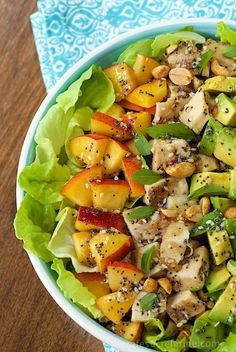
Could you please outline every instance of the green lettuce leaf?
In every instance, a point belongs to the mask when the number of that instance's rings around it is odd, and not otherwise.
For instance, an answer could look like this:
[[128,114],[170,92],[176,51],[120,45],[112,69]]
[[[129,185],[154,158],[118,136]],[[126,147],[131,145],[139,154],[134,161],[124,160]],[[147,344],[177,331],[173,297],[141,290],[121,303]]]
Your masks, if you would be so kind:
[[55,159],[50,160],[52,161],[45,162],[41,164],[35,162],[30,165],[25,167],[21,173],[19,177],[19,183],[20,187],[26,191],[30,196],[38,201],[43,204],[53,204],[62,201],[63,197],[60,192],[64,184],[69,180],[70,176],[70,171],[68,167],[59,165]]
[[41,138],[40,140],[40,144],[36,146],[36,152],[35,163],[44,163],[50,161],[48,160],[53,160],[58,161],[58,159],[55,153],[52,143],[49,139],[45,138]]
[[73,242],[72,235],[75,231],[74,225],[75,225],[74,209],[70,208],[71,207],[66,207],[58,213],[56,220],[58,223],[54,231],[51,239],[48,245],[48,249],[58,258],[70,258],[74,267],[77,272],[87,272],[96,271],[96,268],[91,268],[83,265],[78,262]]
[[169,340],[156,342],[155,347],[158,351],[165,352],[183,352],[187,350],[187,340],[184,338],[180,340]]
[[80,108],[75,111],[73,115],[73,116],[76,120],[81,128],[85,131],[90,131],[91,129],[91,118],[94,112],[93,111],[90,107],[86,106],[81,108]]
[[115,95],[112,83],[103,72],[101,68],[94,65],[84,72],[78,80],[71,84],[69,88],[64,92],[59,95],[56,100],[66,114],[71,108],[80,107],[85,107],[85,106],[98,110],[102,112],[106,112],[115,101]]
[[119,63],[125,62],[127,64],[132,67],[133,67],[134,64],[136,60],[138,54],[143,54],[141,55],[152,57],[152,50],[151,46],[153,42],[153,39],[144,39],[142,40],[141,40],[132,44],[125,49],[120,55],[117,61]]
[[103,316],[99,309],[96,306],[96,297],[86,288],[82,284],[71,272],[66,270],[62,259],[54,258],[51,268],[58,273],[57,283],[66,298],[70,299],[77,305],[84,310],[83,307],[88,312],[96,319],[101,319]]
[[220,343],[218,347],[211,352],[235,352],[236,340],[236,334],[231,332],[227,338],[226,338],[224,342]]
[[194,32],[188,31],[180,31],[180,32],[161,34],[156,36],[151,46],[152,46],[152,56],[158,59],[162,59],[164,53],[166,48],[170,45],[176,44],[182,41],[183,42],[193,42],[202,44],[205,42],[205,38],[202,36]]
[[17,238],[24,241],[24,249],[30,252],[44,260],[48,262],[53,260],[54,256],[48,249],[48,244],[51,238],[50,232],[52,232],[54,227],[56,214],[53,205],[43,205],[29,196],[30,195],[26,195],[22,202],[14,220],[14,226]]
[[226,24],[222,21],[219,21],[217,25],[217,31],[216,36],[220,38],[220,41],[224,43],[228,43],[232,45],[236,45],[236,31],[234,31]]
[[70,149],[70,140],[75,137],[82,135],[83,135],[83,131],[78,120],[78,115],[74,115],[71,119],[68,125],[68,126],[64,143],[65,143],[65,151],[69,160],[70,161],[74,164],[80,167],[84,166],[83,165],[82,162],[80,165],[79,162],[72,153]]
[[159,319],[152,319],[150,320],[144,324],[144,330],[142,338],[145,343],[155,346],[156,342],[160,340],[164,337],[165,333],[165,331],[164,327],[162,323]]

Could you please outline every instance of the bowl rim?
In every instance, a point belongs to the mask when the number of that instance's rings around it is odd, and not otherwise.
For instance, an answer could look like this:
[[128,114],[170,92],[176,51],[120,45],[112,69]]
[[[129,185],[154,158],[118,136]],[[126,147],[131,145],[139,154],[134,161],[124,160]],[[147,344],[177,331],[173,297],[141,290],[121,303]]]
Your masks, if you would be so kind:
[[[206,18],[192,18],[188,19],[166,20],[152,23],[152,24],[130,30],[108,41],[97,48],[75,63],[59,80],[56,84],[47,94],[40,105],[31,122],[25,137],[21,151],[18,165],[17,176],[17,181],[22,170],[27,164],[29,159],[30,148],[33,143],[34,137],[38,124],[53,101],[63,86],[80,67],[85,65],[87,61],[91,60],[113,46],[121,45],[124,40],[131,39],[141,33],[146,35],[150,31],[160,31],[166,27],[176,26],[181,25],[195,25],[208,24],[212,27],[219,21],[223,20],[219,18],[210,19]],[[33,254],[28,253],[29,258],[36,273],[44,286],[48,292],[65,313],[76,323],[92,335],[103,342],[112,346],[122,352],[129,351],[131,348],[133,352],[150,351],[154,350],[130,342],[116,335],[105,328],[74,305],[69,299],[65,298],[62,292],[57,285],[48,274],[45,263]],[[17,209],[19,209],[20,204],[24,196],[24,191],[19,186],[16,181],[16,199]],[[236,21],[232,20],[224,20],[226,24],[236,27]]]

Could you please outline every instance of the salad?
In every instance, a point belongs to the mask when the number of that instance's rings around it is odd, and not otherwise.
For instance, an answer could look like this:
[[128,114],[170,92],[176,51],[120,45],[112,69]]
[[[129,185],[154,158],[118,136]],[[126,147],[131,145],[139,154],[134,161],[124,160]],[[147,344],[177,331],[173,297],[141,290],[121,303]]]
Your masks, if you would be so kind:
[[26,193],[16,216],[14,224],[17,237],[23,241],[25,249],[45,261],[57,275],[57,283],[64,295],[106,328],[132,342],[161,351],[175,352],[190,351],[236,352],[236,203],[236,33],[223,22],[219,22],[215,39],[202,37],[191,27],[185,27],[177,32],[160,34],[154,38],[141,40],[129,46],[110,67],[103,68],[93,65],[64,92],[59,95],[38,126],[35,137],[35,160],[23,169],[19,177],[19,185]]

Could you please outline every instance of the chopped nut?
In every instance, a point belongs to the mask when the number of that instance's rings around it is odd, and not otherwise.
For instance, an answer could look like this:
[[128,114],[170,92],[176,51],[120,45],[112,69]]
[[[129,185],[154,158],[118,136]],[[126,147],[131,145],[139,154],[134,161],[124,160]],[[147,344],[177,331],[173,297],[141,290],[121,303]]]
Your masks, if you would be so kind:
[[156,67],[152,70],[152,76],[156,79],[166,78],[167,77],[170,70],[169,66],[165,65],[161,65]]
[[177,210],[173,209],[165,209],[161,208],[160,210],[162,213],[164,215],[169,218],[174,218],[178,216],[178,214]]
[[172,285],[169,279],[167,278],[162,278],[158,280],[158,284],[169,294],[171,294],[172,290]]
[[178,45],[176,44],[172,44],[174,45],[169,45],[171,46],[167,47],[166,51],[167,55],[169,55],[175,51],[178,47]]
[[189,177],[194,173],[195,169],[195,165],[191,164],[193,163],[185,162],[180,162],[182,163],[177,163],[173,165],[169,166],[165,169],[166,173],[173,177],[178,178],[184,178]]
[[177,85],[185,85],[183,86],[190,84],[194,77],[190,70],[189,70],[185,68],[172,68],[169,73],[169,77],[172,82]]
[[215,75],[224,76],[228,76],[230,75],[229,70],[225,67],[220,65],[217,59],[216,58],[212,58],[211,63],[211,70]]
[[143,290],[146,292],[156,292],[157,290],[157,285],[158,285],[157,281],[151,278],[147,278],[145,282],[144,281]]
[[212,309],[214,306],[214,302],[212,301],[208,301],[206,304],[206,305],[208,309]]
[[208,302],[209,298],[207,296],[203,291],[204,290],[200,290],[199,292],[198,290],[198,295],[199,299],[200,299],[205,302]]
[[200,204],[201,210],[203,215],[205,215],[209,213],[210,207],[210,199],[207,197],[203,197],[202,199],[201,197]]
[[225,218],[230,219],[236,218],[236,207],[231,207],[229,208],[228,208],[224,214]]
[[188,220],[194,222],[198,222],[202,217],[203,216],[200,205],[191,205],[186,211],[185,216]]

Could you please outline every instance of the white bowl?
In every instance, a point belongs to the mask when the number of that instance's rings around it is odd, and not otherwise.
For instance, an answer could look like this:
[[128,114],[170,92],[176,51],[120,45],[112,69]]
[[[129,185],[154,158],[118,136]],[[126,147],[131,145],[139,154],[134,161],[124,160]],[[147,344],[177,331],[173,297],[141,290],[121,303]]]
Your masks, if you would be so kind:
[[[180,28],[186,25],[193,25],[196,31],[209,36],[214,36],[216,29],[216,23],[220,20],[214,19],[181,19],[183,20],[167,21],[153,24],[130,31],[115,38],[102,45],[79,61],[64,75],[46,97],[42,103],[32,121],[24,141],[20,157],[18,169],[18,176],[22,169],[33,160],[35,145],[33,139],[39,122],[45,114],[49,107],[55,102],[55,98],[59,93],[63,91],[84,71],[94,62],[103,66],[110,64],[114,61],[114,55],[118,55],[123,49],[131,43],[146,37],[152,37],[159,33],[175,31]],[[42,260],[29,253],[30,260],[39,278],[52,297],[63,310],[69,316],[79,325],[98,339],[116,348],[121,352],[136,352],[153,351],[152,349],[146,348],[130,342],[114,334],[84,313],[74,304],[70,300],[66,299],[57,285],[50,269]],[[24,193],[17,184],[16,191],[17,207],[18,209],[24,196]],[[236,21],[224,21],[233,28],[236,29]]]

